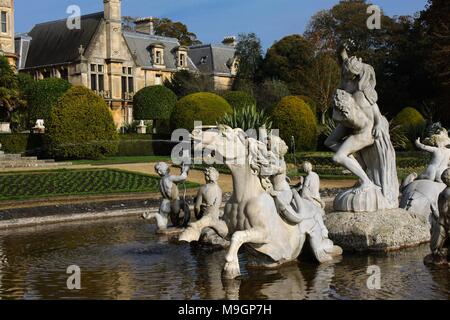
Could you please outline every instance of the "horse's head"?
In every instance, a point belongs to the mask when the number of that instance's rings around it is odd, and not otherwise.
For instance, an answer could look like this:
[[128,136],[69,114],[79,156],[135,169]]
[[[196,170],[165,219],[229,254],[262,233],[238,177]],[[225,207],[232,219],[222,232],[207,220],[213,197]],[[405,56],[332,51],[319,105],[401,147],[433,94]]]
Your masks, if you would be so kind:
[[220,125],[218,126],[196,127],[192,133],[192,137],[195,142],[195,151],[206,151],[217,160],[223,160],[223,163],[228,164],[244,164],[246,156],[246,146],[245,142],[247,137],[242,129],[233,129],[228,126]]

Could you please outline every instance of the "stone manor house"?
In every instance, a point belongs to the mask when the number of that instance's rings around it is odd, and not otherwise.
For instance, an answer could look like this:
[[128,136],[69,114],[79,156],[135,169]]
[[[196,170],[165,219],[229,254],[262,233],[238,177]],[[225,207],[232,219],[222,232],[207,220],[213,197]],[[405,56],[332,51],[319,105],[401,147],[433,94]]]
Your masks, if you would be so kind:
[[63,78],[75,85],[82,85],[92,89],[105,99],[111,108],[116,125],[120,127],[133,121],[132,114],[132,103],[134,93],[146,86],[160,85],[179,70],[185,70],[210,76],[217,90],[225,90],[230,88],[236,72],[235,48],[233,42],[229,45],[200,45],[189,47],[182,46],[177,39],[154,35],[153,18],[143,18],[136,21],[136,32],[122,31],[121,0],[103,0],[105,11],[81,16],[81,29],[68,29],[67,18],[35,25],[29,33],[14,35],[14,0],[0,0],[0,54],[6,56],[19,72],[25,72],[33,75],[36,80],[51,77]]

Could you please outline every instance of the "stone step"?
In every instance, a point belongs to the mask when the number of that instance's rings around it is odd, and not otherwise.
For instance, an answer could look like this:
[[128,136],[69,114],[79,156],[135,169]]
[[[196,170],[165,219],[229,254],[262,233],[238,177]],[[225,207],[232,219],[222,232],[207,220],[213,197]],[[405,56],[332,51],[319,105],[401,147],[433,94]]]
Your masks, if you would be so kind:
[[0,162],[0,168],[4,169],[9,168],[43,168],[60,167],[69,166],[73,164],[69,162],[37,162],[29,163],[31,162],[15,163],[4,163]]

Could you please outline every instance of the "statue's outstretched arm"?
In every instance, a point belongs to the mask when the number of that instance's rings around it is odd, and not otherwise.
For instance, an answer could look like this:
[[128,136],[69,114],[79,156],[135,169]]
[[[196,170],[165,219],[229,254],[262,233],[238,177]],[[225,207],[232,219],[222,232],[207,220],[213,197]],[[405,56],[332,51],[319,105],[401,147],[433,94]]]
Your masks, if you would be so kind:
[[187,180],[189,170],[189,166],[183,165],[182,166],[182,172],[180,176],[170,176],[170,180],[175,183],[179,183],[184,182]]
[[418,138],[415,143],[415,144],[417,148],[422,150],[425,151],[432,153],[437,149],[438,148],[436,148],[422,144],[420,138]]

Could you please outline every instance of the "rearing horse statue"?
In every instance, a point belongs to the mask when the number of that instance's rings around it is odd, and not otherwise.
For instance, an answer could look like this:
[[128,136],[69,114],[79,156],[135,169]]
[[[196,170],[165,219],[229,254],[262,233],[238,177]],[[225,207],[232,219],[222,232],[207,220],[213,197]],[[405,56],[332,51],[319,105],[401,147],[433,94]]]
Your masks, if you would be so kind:
[[[309,231],[302,227],[301,219],[293,223],[288,221],[280,215],[274,198],[263,185],[258,168],[261,155],[258,150],[268,150],[266,145],[254,139],[250,138],[240,129],[234,129],[224,126],[220,126],[215,130],[204,131],[200,129],[193,130],[193,139],[202,142],[195,147],[210,152],[221,158],[231,171],[233,180],[233,194],[225,207],[223,217],[228,229],[228,238],[231,238],[231,244],[226,257],[226,263],[224,269],[224,278],[233,279],[240,276],[240,268],[238,258],[238,251],[244,244],[253,252],[259,253],[257,263],[261,267],[272,268],[296,260],[301,252]],[[313,248],[320,262],[331,261],[335,255],[341,255],[343,250],[337,249],[328,238],[325,231],[326,236],[319,235],[321,241],[315,242],[317,248]],[[190,228],[180,237],[180,241],[197,241],[201,234],[194,234]],[[299,212],[302,208],[309,208],[306,210],[322,210],[314,206],[302,206],[302,200],[297,197],[296,201]],[[306,212],[304,221],[309,219],[314,222],[317,216],[322,216],[322,211],[315,215],[310,212]]]

